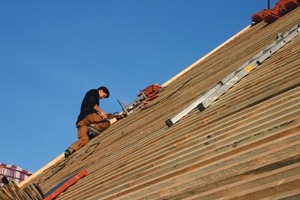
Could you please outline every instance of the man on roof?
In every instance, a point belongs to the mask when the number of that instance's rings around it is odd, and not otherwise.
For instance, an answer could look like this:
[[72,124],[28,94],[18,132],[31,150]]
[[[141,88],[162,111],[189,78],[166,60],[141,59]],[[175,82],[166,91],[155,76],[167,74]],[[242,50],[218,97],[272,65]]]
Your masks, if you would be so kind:
[[106,87],[102,86],[97,89],[93,89],[88,91],[82,101],[80,112],[80,113],[76,122],[76,126],[78,131],[78,140],[71,145],[71,146],[66,149],[64,154],[66,158],[82,147],[89,142],[88,127],[88,126],[92,124],[101,132],[108,128],[110,126],[110,122],[107,118],[107,114],[99,107],[99,103],[100,99],[108,98],[110,94],[109,90]]

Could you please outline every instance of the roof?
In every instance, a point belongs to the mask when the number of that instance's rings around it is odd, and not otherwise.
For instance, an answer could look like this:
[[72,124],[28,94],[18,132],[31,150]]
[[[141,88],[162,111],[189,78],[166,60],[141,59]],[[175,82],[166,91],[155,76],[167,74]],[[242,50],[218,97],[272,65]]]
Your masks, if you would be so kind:
[[87,175],[56,198],[59,200],[74,199],[80,200],[97,199],[224,199],[258,199],[262,198],[277,199],[300,197],[300,74],[300,37],[298,36],[269,58],[236,84],[203,112],[195,109],[171,127],[166,126],[165,121],[187,106],[202,94],[250,59],[275,40],[278,33],[284,33],[300,22],[300,7],[294,10],[271,24],[263,22],[248,28],[228,42],[168,83],[158,97],[142,109],[119,121],[66,160],[62,159],[33,178],[22,187],[32,183],[38,184],[45,193],[66,178],[82,170],[87,170]]

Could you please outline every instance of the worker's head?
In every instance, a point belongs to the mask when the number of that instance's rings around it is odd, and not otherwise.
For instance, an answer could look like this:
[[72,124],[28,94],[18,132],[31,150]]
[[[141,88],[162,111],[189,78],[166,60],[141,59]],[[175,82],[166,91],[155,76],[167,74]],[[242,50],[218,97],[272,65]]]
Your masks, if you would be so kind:
[[99,94],[100,99],[109,98],[110,94],[109,90],[105,87],[103,86],[102,86],[98,88]]

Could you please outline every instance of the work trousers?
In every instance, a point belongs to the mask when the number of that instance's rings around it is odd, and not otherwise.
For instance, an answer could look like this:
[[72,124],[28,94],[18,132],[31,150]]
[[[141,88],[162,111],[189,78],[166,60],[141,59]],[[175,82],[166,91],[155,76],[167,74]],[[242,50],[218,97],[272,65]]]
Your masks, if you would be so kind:
[[104,120],[101,116],[96,113],[92,113],[76,124],[78,132],[78,140],[72,144],[69,148],[70,148],[76,151],[77,150],[79,149],[89,142],[88,131],[88,125],[93,124],[95,128],[99,130],[101,132],[108,128],[110,126],[110,122],[108,120]]

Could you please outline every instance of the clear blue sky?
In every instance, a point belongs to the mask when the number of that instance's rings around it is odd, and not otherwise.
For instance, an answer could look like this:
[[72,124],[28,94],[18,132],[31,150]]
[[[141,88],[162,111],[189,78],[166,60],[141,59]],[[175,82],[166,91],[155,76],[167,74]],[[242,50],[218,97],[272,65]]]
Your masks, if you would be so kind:
[[[251,23],[251,15],[267,7],[267,0],[240,1],[236,0],[111,0],[15,0],[0,0],[0,67],[1,71],[0,88],[0,132],[1,136],[0,163],[16,165],[29,171],[34,172],[42,167],[64,151],[67,147],[77,139],[77,131],[75,127],[75,122],[78,115],[82,98],[88,90],[104,85],[108,87],[111,93],[111,97],[100,102],[103,111],[110,112],[122,111],[116,99],[129,103],[135,99],[140,90],[151,84],[156,83],[162,84],[193,63]],[[271,1],[272,7],[278,1]]]

